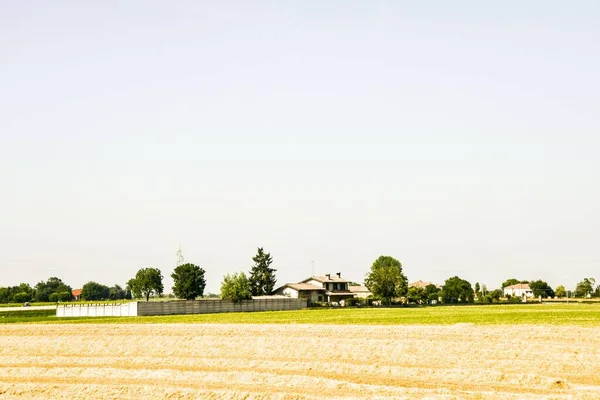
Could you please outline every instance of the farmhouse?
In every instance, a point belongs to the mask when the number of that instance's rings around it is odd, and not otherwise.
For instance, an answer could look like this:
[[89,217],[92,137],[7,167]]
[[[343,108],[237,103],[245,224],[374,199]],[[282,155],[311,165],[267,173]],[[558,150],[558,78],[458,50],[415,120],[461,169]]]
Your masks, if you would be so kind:
[[81,300],[81,297],[82,289],[73,289],[72,292],[72,299],[73,301],[77,301]]
[[504,296],[521,297],[524,299],[533,297],[533,292],[528,284],[520,284],[522,283],[514,285],[508,286],[504,288]]
[[288,283],[276,289],[272,294],[279,295],[285,295],[294,298],[300,298],[307,299],[312,302],[339,302],[356,296],[348,287],[349,281],[341,277],[341,272],[335,275],[327,274],[324,276],[312,276],[298,283]]

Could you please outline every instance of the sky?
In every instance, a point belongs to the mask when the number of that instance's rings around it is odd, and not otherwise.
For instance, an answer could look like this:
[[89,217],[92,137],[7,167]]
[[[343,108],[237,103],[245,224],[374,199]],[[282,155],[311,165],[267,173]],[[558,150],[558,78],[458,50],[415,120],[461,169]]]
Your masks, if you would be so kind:
[[101,2],[0,0],[0,286],[35,283],[55,275],[74,288],[91,281],[124,285],[140,268],[151,266],[161,269],[169,293],[179,245],[185,259],[206,269],[207,292],[218,293],[223,274],[249,271],[258,246],[272,254],[279,284],[299,281],[315,274],[337,273],[361,283],[377,256],[390,255],[401,261],[409,281],[424,280],[439,283],[454,275],[495,288],[508,278],[544,279],[551,285],[573,286],[585,277],[600,278],[600,111],[600,3],[596,1],[373,1],[107,1]]

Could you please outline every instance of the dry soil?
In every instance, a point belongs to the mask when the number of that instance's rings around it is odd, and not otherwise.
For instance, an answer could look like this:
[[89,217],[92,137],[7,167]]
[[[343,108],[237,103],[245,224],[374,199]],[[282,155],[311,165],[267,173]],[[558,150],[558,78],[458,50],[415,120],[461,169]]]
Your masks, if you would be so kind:
[[525,326],[483,326],[461,325],[449,326],[195,325],[170,324],[166,325],[0,325],[0,399],[74,398],[97,399],[117,398],[230,399],[358,399],[369,398],[392,399],[600,399],[600,328]]

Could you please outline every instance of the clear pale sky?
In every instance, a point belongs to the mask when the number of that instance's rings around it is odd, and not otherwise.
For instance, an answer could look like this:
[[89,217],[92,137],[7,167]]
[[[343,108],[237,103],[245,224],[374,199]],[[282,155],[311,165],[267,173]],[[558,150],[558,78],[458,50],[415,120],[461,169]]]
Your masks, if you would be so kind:
[[596,1],[402,1],[151,1],[52,1],[0,1],[0,286],[37,282],[56,275],[75,288],[91,280],[109,285],[124,284],[140,267],[153,266],[162,269],[168,293],[179,244],[186,260],[206,268],[207,291],[218,292],[223,274],[249,270],[258,245],[273,255],[279,285],[311,276],[314,259],[316,274],[337,273],[361,282],[378,255],[390,255],[400,260],[410,281],[422,279],[440,283],[454,275],[495,288],[506,278],[545,279],[552,286],[575,283],[585,277],[600,278],[600,3]]

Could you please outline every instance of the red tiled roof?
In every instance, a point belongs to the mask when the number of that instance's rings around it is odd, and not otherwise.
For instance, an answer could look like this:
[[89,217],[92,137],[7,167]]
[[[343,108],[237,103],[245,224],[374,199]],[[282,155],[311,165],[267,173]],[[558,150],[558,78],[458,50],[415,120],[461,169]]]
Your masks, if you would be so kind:
[[73,290],[72,291],[72,295],[75,297],[80,296],[82,292],[82,289],[75,289]]

